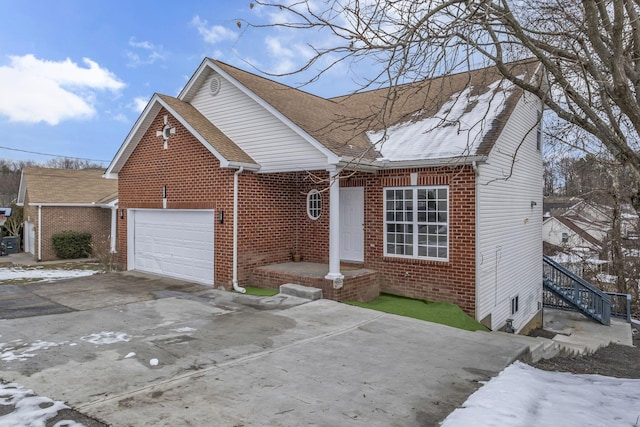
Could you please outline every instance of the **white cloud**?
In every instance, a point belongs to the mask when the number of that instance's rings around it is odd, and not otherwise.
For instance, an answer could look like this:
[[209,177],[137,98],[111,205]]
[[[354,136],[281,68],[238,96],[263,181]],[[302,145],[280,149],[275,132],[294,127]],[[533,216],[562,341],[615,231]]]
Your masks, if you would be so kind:
[[138,113],[141,113],[147,105],[148,101],[149,100],[145,97],[135,97],[130,106],[130,108],[134,111]]
[[126,52],[127,57],[129,61],[127,65],[130,67],[136,67],[142,65],[149,65],[154,63],[159,60],[165,60],[167,56],[162,45],[155,45],[148,41],[137,41],[132,37],[129,41],[129,46],[142,51],[141,54],[130,50]]
[[43,60],[29,54],[22,56],[10,56],[10,65],[0,66],[0,114],[15,122],[45,122],[51,125],[56,125],[63,120],[88,118],[95,115],[96,90],[120,91],[125,85],[115,74],[88,58],[83,58],[84,68],[68,59],[59,62]]
[[291,43],[281,38],[269,36],[265,38],[265,43],[270,60],[269,72],[275,74],[285,74],[297,71],[302,66],[313,57],[314,53],[308,46],[298,43]]
[[225,40],[232,40],[237,38],[237,33],[234,31],[220,25],[215,25],[209,26],[207,20],[202,19],[197,15],[192,19],[191,24],[195,26],[205,42],[211,44],[216,44]]

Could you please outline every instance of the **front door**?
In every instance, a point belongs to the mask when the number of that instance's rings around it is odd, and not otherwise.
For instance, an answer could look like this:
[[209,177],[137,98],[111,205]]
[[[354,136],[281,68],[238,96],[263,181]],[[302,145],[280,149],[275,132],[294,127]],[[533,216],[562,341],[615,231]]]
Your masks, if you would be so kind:
[[345,188],[340,188],[340,256],[341,260],[359,262],[364,262],[364,187],[347,187]]

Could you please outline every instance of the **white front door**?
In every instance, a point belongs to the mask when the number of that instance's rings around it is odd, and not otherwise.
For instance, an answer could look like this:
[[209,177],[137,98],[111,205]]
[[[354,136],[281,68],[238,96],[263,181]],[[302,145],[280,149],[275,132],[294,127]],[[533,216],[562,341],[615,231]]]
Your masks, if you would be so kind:
[[360,262],[364,261],[364,187],[347,187],[340,189],[340,260]]
[[214,212],[210,210],[186,210],[142,209],[140,210],[129,210],[128,219],[128,268],[161,275],[207,284],[214,284]]

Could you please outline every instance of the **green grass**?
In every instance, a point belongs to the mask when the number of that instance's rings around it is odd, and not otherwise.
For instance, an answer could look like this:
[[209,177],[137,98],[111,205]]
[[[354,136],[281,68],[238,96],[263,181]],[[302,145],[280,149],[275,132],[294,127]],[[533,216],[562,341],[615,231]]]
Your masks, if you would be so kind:
[[488,331],[487,328],[466,314],[457,305],[446,302],[435,302],[413,299],[386,294],[382,294],[376,299],[368,303],[356,302],[346,302],[352,305],[413,318],[442,324],[470,331]]
[[245,287],[247,296],[248,295],[261,296],[273,296],[279,293],[279,289],[268,289],[249,286]]

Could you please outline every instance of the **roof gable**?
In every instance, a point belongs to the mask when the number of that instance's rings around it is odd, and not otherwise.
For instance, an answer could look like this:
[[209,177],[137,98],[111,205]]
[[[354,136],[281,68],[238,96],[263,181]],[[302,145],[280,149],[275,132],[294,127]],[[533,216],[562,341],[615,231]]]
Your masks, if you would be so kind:
[[87,169],[76,170],[71,169],[36,168],[29,167],[23,168],[19,194],[19,203],[24,203],[27,193],[30,204],[93,204],[100,205],[103,199],[117,194],[117,181],[103,179],[103,170]]
[[[495,66],[393,87],[364,92],[328,99],[315,96],[211,59],[212,64],[236,80],[337,155],[370,161],[381,158],[392,161],[425,160],[488,155],[523,92],[504,79]],[[506,65],[516,74],[531,79],[540,64],[530,60]]]
[[250,157],[191,105],[176,98],[155,93],[127,136],[105,173],[106,178],[115,178],[142,138],[147,132],[153,121],[162,108],[166,109],[220,161],[221,167],[237,167],[241,166],[256,170],[260,167]]

